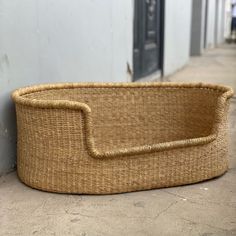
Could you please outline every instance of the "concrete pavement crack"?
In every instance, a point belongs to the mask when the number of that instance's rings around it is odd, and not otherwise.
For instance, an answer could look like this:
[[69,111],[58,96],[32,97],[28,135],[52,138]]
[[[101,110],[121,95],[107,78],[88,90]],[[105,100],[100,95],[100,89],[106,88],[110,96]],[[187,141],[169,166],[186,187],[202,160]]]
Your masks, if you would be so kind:
[[[178,203],[177,199],[175,202],[173,202],[170,204],[164,209],[156,215],[154,217],[146,216],[125,216],[127,215],[115,216],[116,217],[123,217],[131,219],[151,219],[155,220],[159,217],[165,213],[173,206]],[[83,214],[79,212],[70,212],[67,210],[65,210],[65,213],[71,215],[77,215],[83,217],[93,218],[97,218],[98,216],[95,215],[91,215]],[[103,216],[99,216],[101,218],[101,217],[105,217]]]
[[170,206],[167,207],[156,215],[154,218],[155,219],[156,219],[165,213],[173,206],[178,203],[177,199],[176,201],[168,205]]
[[160,190],[166,193],[174,196],[180,198],[178,199],[183,199],[181,200],[185,199],[189,202],[197,205],[205,205],[203,204],[202,204],[193,200],[181,195],[174,193],[164,190]]
[[230,230],[219,227],[214,226],[209,224],[204,223],[196,222],[195,221],[184,218],[181,218],[181,219],[190,223],[190,224],[197,225],[204,225],[214,229],[220,230],[226,232],[230,232]]

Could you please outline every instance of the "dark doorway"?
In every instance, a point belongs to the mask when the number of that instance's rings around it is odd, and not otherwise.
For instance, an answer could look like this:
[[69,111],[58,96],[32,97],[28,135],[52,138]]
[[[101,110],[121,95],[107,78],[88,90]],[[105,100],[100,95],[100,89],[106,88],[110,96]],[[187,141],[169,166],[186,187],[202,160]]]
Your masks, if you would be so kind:
[[163,0],[135,0],[134,25],[134,44],[133,55],[134,71],[134,75],[133,79],[134,81],[140,78],[144,77],[153,73],[154,72],[162,69],[162,52],[163,44],[162,46],[163,38],[163,18],[164,11]]

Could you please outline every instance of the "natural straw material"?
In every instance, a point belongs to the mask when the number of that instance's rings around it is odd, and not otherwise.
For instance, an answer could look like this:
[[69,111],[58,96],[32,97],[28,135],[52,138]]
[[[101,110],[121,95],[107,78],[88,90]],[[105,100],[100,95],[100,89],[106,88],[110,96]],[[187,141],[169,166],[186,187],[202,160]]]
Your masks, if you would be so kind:
[[102,194],[125,192],[195,183],[204,180],[223,174],[227,169],[227,153],[228,149],[227,134],[227,114],[229,99],[233,94],[232,89],[227,87],[202,84],[146,83],[108,83],[104,84],[94,83],[66,83],[62,84],[52,84],[29,87],[16,90],[12,95],[16,105],[18,136],[17,168],[20,179],[26,184],[35,188],[55,192]]

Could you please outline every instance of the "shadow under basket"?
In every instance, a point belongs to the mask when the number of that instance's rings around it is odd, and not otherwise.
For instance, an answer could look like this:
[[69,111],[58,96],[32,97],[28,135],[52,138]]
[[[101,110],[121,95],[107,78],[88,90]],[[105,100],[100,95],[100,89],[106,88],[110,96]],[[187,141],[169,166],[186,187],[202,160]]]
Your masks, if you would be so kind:
[[107,194],[143,190],[194,183],[222,175],[228,168],[227,154],[228,150],[227,123],[227,118],[229,99],[233,94],[232,89],[224,86],[201,84],[151,83],[64,83],[41,85],[19,89],[12,93],[12,97],[16,105],[18,137],[17,142],[17,163],[18,175],[22,182],[34,188],[52,192],[68,193]]

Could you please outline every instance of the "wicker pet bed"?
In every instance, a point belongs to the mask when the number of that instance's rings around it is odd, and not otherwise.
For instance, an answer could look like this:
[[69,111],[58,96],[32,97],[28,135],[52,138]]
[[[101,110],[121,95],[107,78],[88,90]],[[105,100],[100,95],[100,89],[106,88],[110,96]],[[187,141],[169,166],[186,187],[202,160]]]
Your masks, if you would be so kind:
[[16,104],[18,136],[17,166],[19,178],[26,184],[34,188],[52,192],[75,193],[104,194],[126,192],[195,183],[221,175],[227,170],[227,153],[228,149],[227,136],[227,115],[229,99],[234,93],[229,87],[199,84],[147,83],[91,84],[65,83],[34,86],[16,90],[12,96]]

